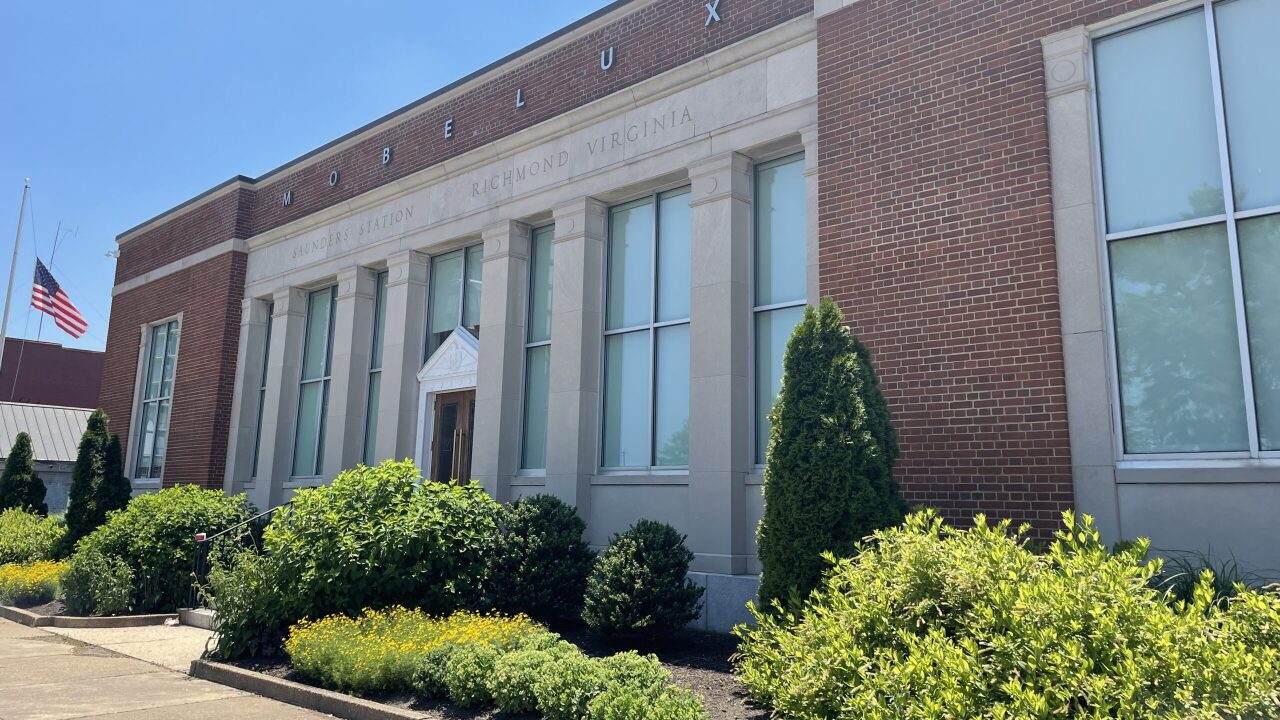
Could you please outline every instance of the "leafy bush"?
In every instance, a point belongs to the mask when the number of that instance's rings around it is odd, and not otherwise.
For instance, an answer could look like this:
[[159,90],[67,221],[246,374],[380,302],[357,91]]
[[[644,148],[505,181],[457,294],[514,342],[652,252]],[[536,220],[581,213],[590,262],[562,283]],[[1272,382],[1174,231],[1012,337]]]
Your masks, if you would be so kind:
[[5,460],[3,472],[0,476],[0,511],[12,508],[24,509],[41,516],[48,515],[48,508],[45,502],[46,486],[35,472],[32,447],[30,436],[24,432],[19,432],[15,438],[9,453]]
[[11,563],[28,563],[40,560],[48,560],[53,558],[54,548],[65,531],[58,519],[44,517],[23,509],[15,508],[0,512],[0,565]]
[[[227,657],[248,653],[257,656],[271,656],[282,650],[285,631],[279,624],[280,618],[289,616],[296,601],[285,594],[278,584],[277,569],[270,559],[245,548],[223,547],[211,551],[209,571],[201,593],[210,606],[216,608],[218,622],[217,649]],[[234,652],[228,652],[225,648],[235,648]]]
[[126,492],[118,485],[124,478],[117,437],[114,442],[108,428],[110,418],[99,408],[91,414],[81,438],[72,472],[67,511],[65,517],[67,531],[58,548],[59,556],[70,556],[79,541],[105,522],[109,512],[123,508],[129,503],[131,488]]
[[28,607],[50,602],[56,597],[60,581],[67,569],[66,562],[37,561],[32,563],[22,564],[17,563],[0,566],[0,604]]
[[[424,655],[444,646],[476,644],[502,649],[515,648],[523,638],[543,633],[542,627],[525,616],[510,617],[461,611],[445,617],[434,617],[423,612],[394,607],[383,611],[368,610],[356,617],[336,615],[317,621],[302,621],[291,628],[285,645],[295,669],[329,687],[363,693],[390,690],[406,690],[415,686],[414,678]],[[429,672],[429,690],[437,692],[445,676],[441,666]],[[442,663],[447,651],[433,655]]]
[[92,550],[75,553],[68,563],[69,568],[61,583],[67,610],[72,615],[118,615],[128,613],[130,609],[134,585],[134,571],[123,559],[107,556]]
[[575,615],[580,611],[587,578],[596,557],[582,538],[586,525],[573,508],[554,496],[537,495],[521,499],[504,508],[501,517],[502,531],[492,558],[489,594],[495,607],[510,612],[524,612],[537,617],[566,617]]
[[899,524],[907,508],[890,473],[900,449],[868,350],[845,325],[837,304],[826,298],[817,308],[809,307],[789,340],[784,357],[782,389],[769,416],[771,425],[763,488],[765,510],[757,532],[759,558],[762,565],[760,596],[762,607],[804,598],[819,582],[825,567],[821,554],[850,555],[858,542],[875,530]]
[[535,691],[535,684],[544,672],[557,661],[557,651],[529,649],[515,651],[501,656],[497,659],[489,683],[489,691],[497,707],[503,711],[513,713],[528,713],[537,710],[537,697]]
[[1025,527],[1011,535],[1007,521],[991,527],[981,516],[969,531],[944,527],[934,512],[910,515],[904,527],[875,533],[875,542],[854,558],[838,560],[798,614],[755,612],[758,628],[741,628],[739,676],[755,698],[798,720],[844,717],[1015,718],[1148,718],[1273,717],[1280,703],[1280,596],[1242,591],[1224,610],[1215,604],[1211,577],[1204,575],[1188,603],[1167,604],[1163,594],[1147,585],[1162,563],[1146,560],[1146,540],[1112,554],[1104,548],[1090,518],[1065,515],[1065,526],[1043,555],[1029,551]]
[[627,531],[612,538],[609,547],[597,561],[589,580],[584,602],[583,618],[589,627],[598,632],[617,635],[662,636],[678,630],[698,616],[703,589],[687,579],[689,565],[694,556],[684,543],[684,537],[668,524],[642,519]]
[[671,674],[662,667],[655,655],[641,655],[633,651],[628,651],[603,658],[599,661],[611,684],[643,688],[668,683]]
[[448,655],[444,670],[444,683],[447,690],[447,696],[451,702],[464,707],[470,707],[492,702],[493,696],[489,689],[489,681],[493,674],[500,651],[489,645],[480,643],[466,643],[459,645]]
[[586,719],[591,720],[705,720],[707,715],[699,696],[685,689],[666,685],[656,685],[645,687],[629,685],[612,685],[593,698],[588,705]]
[[450,655],[458,648],[456,644],[447,643],[428,648],[421,655],[414,670],[412,678],[412,686],[419,695],[428,699],[437,699],[447,697],[448,689],[446,678],[447,666]]
[[197,548],[194,538],[197,532],[213,534],[247,520],[252,511],[243,495],[229,496],[218,490],[203,490],[194,485],[184,484],[137,497],[123,510],[112,513],[104,524],[80,541],[76,552],[96,553],[127,563],[134,573],[130,604],[136,612],[171,611],[190,599]]
[[[411,462],[388,461],[377,467],[359,467],[343,472],[329,485],[297,492],[291,504],[277,512],[263,534],[265,560],[225,564],[211,578],[208,591],[220,614],[216,653],[225,659],[257,650],[263,641],[300,620],[404,604],[439,613],[473,605],[479,600],[488,561],[494,546],[500,507],[475,483],[465,486],[425,482]],[[245,587],[237,584],[238,574],[255,575]],[[265,598],[267,590],[275,592],[276,599]],[[235,596],[243,592],[252,596],[247,600]]]
[[586,715],[588,703],[605,688],[608,679],[600,661],[575,653],[557,659],[554,663],[546,667],[534,684],[534,692],[537,698],[537,706],[547,720],[578,720]]

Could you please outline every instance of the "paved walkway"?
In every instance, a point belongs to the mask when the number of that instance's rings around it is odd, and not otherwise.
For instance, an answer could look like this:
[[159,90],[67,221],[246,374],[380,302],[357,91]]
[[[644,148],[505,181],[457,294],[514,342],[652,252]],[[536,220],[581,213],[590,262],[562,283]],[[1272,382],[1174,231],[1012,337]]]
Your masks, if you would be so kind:
[[209,633],[188,627],[129,628],[108,630],[34,629],[0,619],[0,720],[63,720],[109,716],[114,720],[243,720],[320,720],[330,717],[187,676],[186,669],[202,650]]

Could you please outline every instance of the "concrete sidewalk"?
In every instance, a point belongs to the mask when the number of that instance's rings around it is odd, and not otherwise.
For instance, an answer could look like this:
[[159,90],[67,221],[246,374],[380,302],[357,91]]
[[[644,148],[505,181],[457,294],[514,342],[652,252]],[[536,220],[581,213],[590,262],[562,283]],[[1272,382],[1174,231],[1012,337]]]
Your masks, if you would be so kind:
[[271,720],[318,720],[331,717],[186,676],[187,665],[202,652],[209,632],[185,627],[126,628],[109,630],[35,629],[0,619],[0,720],[63,720],[111,715],[112,720],[238,720],[249,717]]

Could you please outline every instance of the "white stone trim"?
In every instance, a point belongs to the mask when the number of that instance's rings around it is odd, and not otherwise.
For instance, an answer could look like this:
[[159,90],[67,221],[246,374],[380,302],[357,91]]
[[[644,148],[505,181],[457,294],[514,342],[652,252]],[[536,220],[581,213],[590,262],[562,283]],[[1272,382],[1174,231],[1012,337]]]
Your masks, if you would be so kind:
[[230,239],[183,257],[178,260],[116,284],[112,289],[111,293],[113,297],[137,288],[222,255],[229,252],[248,253],[248,242],[242,239]]
[[861,0],[815,0],[814,5],[814,17],[819,19],[825,16],[855,4]]
[[419,386],[417,434],[416,438],[415,461],[426,475],[430,472],[432,458],[430,437],[433,430],[435,394],[475,388],[479,355],[479,341],[468,331],[462,328],[455,328],[417,374]]

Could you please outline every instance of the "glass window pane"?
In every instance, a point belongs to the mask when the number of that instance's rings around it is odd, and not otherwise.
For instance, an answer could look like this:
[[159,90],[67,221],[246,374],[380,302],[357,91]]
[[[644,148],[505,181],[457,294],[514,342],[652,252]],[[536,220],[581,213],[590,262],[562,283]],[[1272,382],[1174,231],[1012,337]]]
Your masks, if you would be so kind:
[[463,269],[464,258],[461,250],[437,258],[434,263],[431,284],[431,308],[430,333],[450,332],[460,324],[462,295]]
[[1280,116],[1280,75],[1275,71],[1280,65],[1280,43],[1276,42],[1275,31],[1280,25],[1280,4],[1272,0],[1233,0],[1216,5],[1218,41],[1236,207],[1241,210],[1280,205],[1280,136],[1277,132],[1277,120]]
[[755,323],[755,463],[764,464],[767,450],[770,430],[768,415],[781,389],[782,379],[782,366],[786,345],[795,327],[803,318],[804,306],[796,306],[756,314]]
[[323,410],[323,382],[312,382],[301,385],[300,390],[298,420],[294,453],[292,475],[297,476],[310,476],[315,474],[317,453],[320,437],[321,418]]
[[167,397],[172,395],[172,388],[178,350],[178,342],[179,338],[177,321],[167,323],[167,333],[165,357],[160,390],[160,396]]
[[377,438],[381,372],[370,373],[369,380],[363,458],[365,465],[371,465],[377,462],[375,455],[376,442]]
[[375,297],[373,337],[370,365],[370,369],[381,369],[383,360],[383,340],[385,329],[386,298],[388,273],[378,273]]
[[1244,290],[1261,450],[1280,450],[1280,281],[1280,215],[1242,221],[1238,226],[1244,277]]
[[147,383],[144,395],[145,399],[150,399],[160,397],[164,363],[168,333],[168,324],[152,326],[151,335],[150,360],[147,371]]
[[304,380],[322,377],[327,374],[331,300],[332,296],[332,288],[327,288],[310,294],[308,302],[306,334],[303,361],[302,376]]
[[158,478],[162,476],[165,453],[167,448],[167,430],[170,414],[170,400],[163,400],[158,403],[155,437],[151,461],[150,478]]
[[526,356],[525,399],[521,469],[545,469],[548,415],[550,346],[529,347]]
[[657,321],[686,320],[690,315],[691,281],[690,277],[691,255],[691,210],[689,205],[691,194],[687,188],[663,194],[660,198],[659,207],[657,298]]
[[142,440],[139,453],[138,464],[135,475],[140,478],[150,478],[150,466],[154,451],[156,413],[157,407],[156,403],[145,403],[143,407],[143,416],[140,424]]
[[656,329],[656,346],[654,430],[655,466],[684,466],[688,464],[689,437],[688,433],[690,380],[689,325],[676,325]]
[[1209,63],[1205,19],[1200,10],[1098,40],[1096,44],[1097,85],[1108,231],[1119,232],[1223,213],[1222,179]]
[[757,307],[786,302],[801,301],[806,298],[806,205],[802,157],[780,164],[763,166],[756,174],[756,196],[755,303]]
[[647,330],[607,336],[605,342],[604,442],[602,464],[606,467],[626,467],[647,466],[649,459],[649,378],[650,344]]
[[483,251],[483,245],[476,245],[466,249],[466,280],[464,304],[461,324],[466,327],[478,327],[480,323],[480,316],[482,289]]
[[1231,266],[1225,226],[1217,225],[1112,242],[1110,249],[1125,448],[1128,453],[1162,453],[1249,450],[1249,441],[1244,402]]
[[606,289],[606,329],[616,329],[649,324],[651,317],[652,279],[651,275],[652,245],[654,230],[654,207],[651,200],[615,208],[611,212]]
[[554,228],[549,226],[535,231],[532,238],[529,313],[528,342],[542,342],[550,339],[551,317],[553,256],[553,247],[552,243]]

